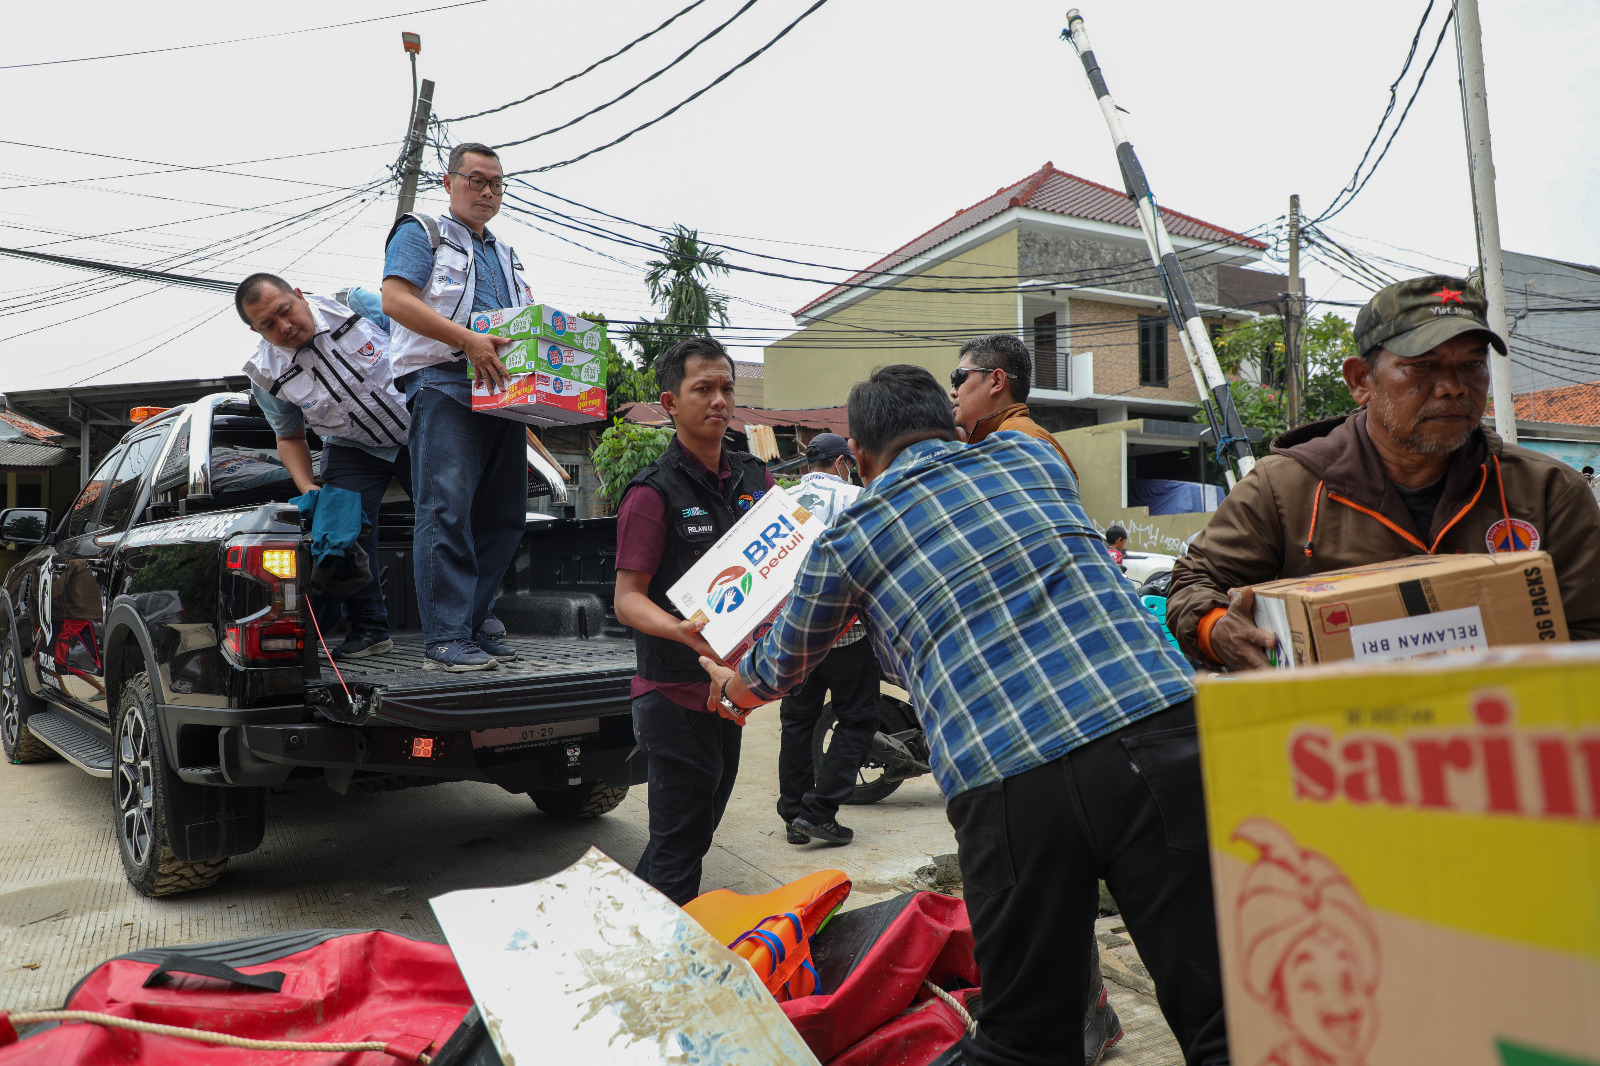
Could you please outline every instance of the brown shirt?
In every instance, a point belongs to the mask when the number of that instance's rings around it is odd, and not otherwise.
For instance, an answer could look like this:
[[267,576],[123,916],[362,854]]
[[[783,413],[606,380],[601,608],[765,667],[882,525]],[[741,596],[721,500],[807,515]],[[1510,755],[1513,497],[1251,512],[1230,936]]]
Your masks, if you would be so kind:
[[1061,456],[1076,477],[1077,473],[1068,454],[1057,439],[1029,416],[1029,410],[1025,404],[1015,403],[977,422],[968,440],[968,444],[977,444],[993,433],[1000,431],[1016,431],[1049,443]]

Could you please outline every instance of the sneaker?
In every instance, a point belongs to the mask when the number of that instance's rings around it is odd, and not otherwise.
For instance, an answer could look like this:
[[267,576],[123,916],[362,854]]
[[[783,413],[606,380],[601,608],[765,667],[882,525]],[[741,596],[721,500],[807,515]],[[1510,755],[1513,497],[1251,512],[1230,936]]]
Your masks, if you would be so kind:
[[388,636],[369,633],[351,633],[344,642],[330,651],[331,658],[342,661],[386,654],[394,650],[394,643]]
[[1084,1061],[1087,1066],[1095,1066],[1107,1052],[1121,1040],[1124,1034],[1120,1021],[1114,1009],[1110,1006],[1107,993],[1102,983],[1096,1005],[1090,1009],[1085,1018],[1084,1047]]
[[832,820],[820,823],[814,823],[802,816],[794,819],[790,824],[792,829],[810,838],[837,845],[848,845],[853,839],[853,831]]
[[498,641],[504,638],[507,631],[505,625],[492,614],[486,617],[478,630],[479,636],[486,637],[491,640]]
[[430,645],[425,651],[424,669],[463,672],[477,671],[498,668],[498,660],[469,640],[458,639]]
[[501,662],[516,660],[519,654],[511,647],[490,636],[485,631],[481,630],[473,638],[473,642],[480,649]]
[[786,839],[789,844],[794,845],[803,845],[809,843],[811,838],[804,832],[799,829],[791,822],[786,827]]

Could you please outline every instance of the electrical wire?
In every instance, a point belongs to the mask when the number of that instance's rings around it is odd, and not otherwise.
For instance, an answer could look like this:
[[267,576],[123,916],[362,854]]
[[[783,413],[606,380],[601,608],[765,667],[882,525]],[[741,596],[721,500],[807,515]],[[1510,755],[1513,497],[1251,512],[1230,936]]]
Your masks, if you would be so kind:
[[[565,160],[538,167],[509,172],[508,177],[531,173],[543,173],[576,163],[624,142],[636,134],[661,122],[709,91],[758,58],[790,33],[793,29],[823,6],[829,0],[815,0],[815,2],[765,44],[728,70],[719,75],[711,82],[653,119],[639,125],[608,142]],[[521,141],[513,141],[509,145],[525,143]]]
[[489,109],[441,121],[447,125],[501,112],[535,99],[588,74],[613,59],[617,58],[644,41],[664,30],[680,18],[703,4],[706,0],[695,0],[678,11],[661,24],[575,74],[521,98]]
[[166,169],[123,174],[36,182],[18,185],[0,186],[0,191],[76,184],[196,171],[200,171],[261,180],[285,182],[338,190],[344,187],[296,179],[232,171],[222,168],[340,153],[392,145],[392,141],[376,142],[369,144],[236,161],[210,165],[188,165],[8,140],[0,140],[0,144],[158,166]]
[[189,50],[277,38],[342,28],[462,7],[484,2],[486,0],[460,0],[460,2],[434,7],[346,22],[246,37],[113,54],[5,65],[0,67],[0,71],[97,61]]

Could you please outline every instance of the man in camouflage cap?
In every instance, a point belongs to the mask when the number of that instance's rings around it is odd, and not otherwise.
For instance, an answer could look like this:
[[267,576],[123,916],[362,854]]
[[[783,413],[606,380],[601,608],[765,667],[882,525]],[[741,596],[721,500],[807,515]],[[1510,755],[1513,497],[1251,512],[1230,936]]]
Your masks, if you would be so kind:
[[1188,655],[1236,670],[1265,666],[1274,636],[1254,623],[1253,584],[1416,555],[1491,552],[1540,548],[1552,554],[1571,638],[1600,640],[1600,508],[1578,471],[1539,453],[1508,444],[1482,425],[1489,387],[1489,348],[1506,353],[1506,343],[1485,322],[1486,302],[1479,280],[1435,275],[1398,282],[1380,291],[1360,310],[1353,334],[1359,355],[1344,361],[1343,376],[1360,408],[1351,414],[1292,429],[1274,440],[1271,451],[1233,490],[1175,568],[1168,603],[1168,625]]

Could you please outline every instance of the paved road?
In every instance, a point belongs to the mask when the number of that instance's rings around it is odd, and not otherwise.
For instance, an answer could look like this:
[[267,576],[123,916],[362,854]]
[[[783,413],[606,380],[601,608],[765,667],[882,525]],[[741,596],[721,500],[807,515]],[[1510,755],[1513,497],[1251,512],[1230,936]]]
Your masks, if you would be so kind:
[[[111,828],[111,781],[90,777],[64,762],[0,766],[0,1010],[58,1008],[75,981],[104,958],[143,948],[222,940],[306,928],[385,928],[424,939],[443,940],[427,900],[450,890],[527,882],[563,869],[594,845],[631,868],[648,837],[644,787],[636,788],[616,811],[598,820],[571,824],[546,817],[527,799],[484,784],[454,783],[388,793],[338,796],[319,784],[269,797],[267,838],[256,853],[233,859],[217,887],[157,901],[136,895],[124,881]],[[776,707],[755,712],[747,729],[740,777],[714,848],[707,858],[702,887],[760,893],[821,868],[842,868],[855,882],[848,908],[924,887],[914,875],[933,856],[955,852],[939,791],[928,776],[905,783],[890,799],[869,807],[845,807],[840,816],[858,835],[846,848],[788,845],[774,807],[778,740]],[[1130,1036],[1107,1061],[1132,1066],[1169,1066],[1182,1060],[1150,997],[1112,983],[1111,994]]]

